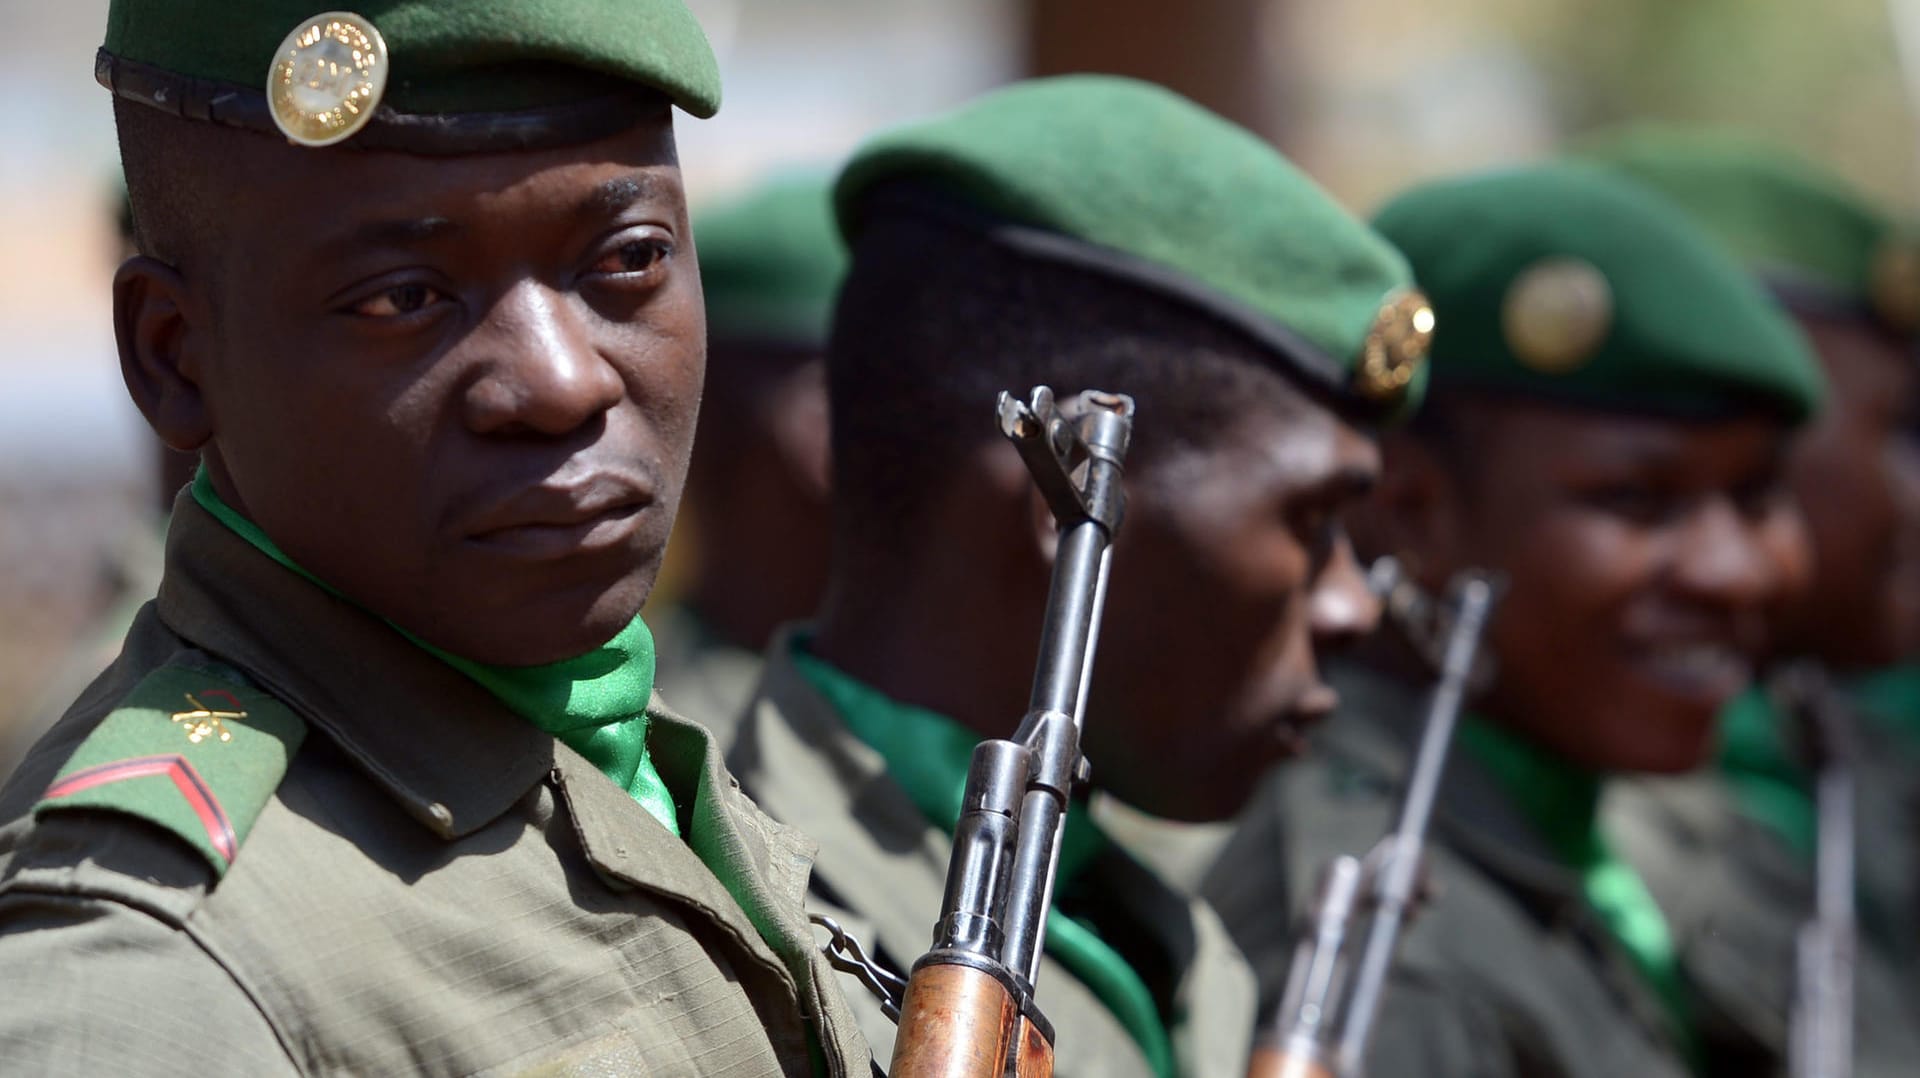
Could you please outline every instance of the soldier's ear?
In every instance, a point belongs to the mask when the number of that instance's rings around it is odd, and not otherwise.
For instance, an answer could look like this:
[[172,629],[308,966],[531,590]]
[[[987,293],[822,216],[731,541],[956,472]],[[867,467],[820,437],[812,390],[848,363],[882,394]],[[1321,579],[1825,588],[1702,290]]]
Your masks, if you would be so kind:
[[824,361],[811,360],[792,372],[774,392],[772,432],[783,466],[790,470],[796,482],[819,503],[825,504],[831,498],[831,458],[828,403]]
[[136,406],[164,444],[181,452],[196,452],[212,435],[210,416],[200,386],[207,332],[190,313],[198,310],[186,280],[176,268],[144,254],[125,261],[116,272],[113,284],[114,325],[123,379]]
[[1457,476],[1433,450],[1409,435],[1394,431],[1382,443],[1382,475],[1356,529],[1366,531],[1368,554],[1392,554],[1425,588],[1444,588],[1453,574],[1465,566],[1462,560],[1465,522]]

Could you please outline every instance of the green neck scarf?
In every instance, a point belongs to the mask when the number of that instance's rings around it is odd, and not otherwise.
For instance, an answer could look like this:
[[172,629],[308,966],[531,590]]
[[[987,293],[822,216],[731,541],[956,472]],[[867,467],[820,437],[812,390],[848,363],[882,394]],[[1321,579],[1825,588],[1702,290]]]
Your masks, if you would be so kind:
[[[655,657],[651,632],[639,616],[606,643],[583,655],[543,666],[517,667],[481,664],[444,652],[394,625],[403,636],[480,684],[510,709],[581,754],[677,836],[681,833],[675,802],[648,755],[646,712],[654,679]],[[191,488],[194,499],[218,520],[279,564],[337,596],[337,591],[294,562],[257,526],[219,498],[204,467],[199,470]]]
[[1864,721],[1895,735],[1909,748],[1920,748],[1920,664],[1903,664],[1864,675],[1850,682],[1846,689]]
[[1798,857],[1809,861],[1813,855],[1817,826],[1810,777],[1788,745],[1780,717],[1764,689],[1754,687],[1731,701],[1721,715],[1718,764],[1742,813],[1775,833]]
[[[978,735],[941,715],[896,701],[807,652],[804,641],[795,644],[791,657],[803,675],[835,709],[852,732],[884,759],[890,774],[929,821],[950,833],[959,816],[966,777]],[[1048,911],[1045,950],[1090,988],[1130,1034],[1160,1078],[1176,1076],[1170,1037],[1146,984],[1124,958],[1086,923],[1065,913],[1057,905]],[[1056,895],[1110,843],[1084,812],[1068,812],[1063,834]]]
[[[1817,832],[1817,811],[1813,791],[1813,778],[1789,742],[1784,720],[1764,690],[1756,686],[1730,703],[1721,719],[1719,765],[1743,813],[1775,832],[1803,861],[1813,859]],[[1912,749],[1920,749],[1920,666],[1901,664],[1849,680],[1842,688],[1860,720]]]
[[1461,745],[1488,773],[1559,859],[1580,875],[1583,895],[1603,925],[1623,949],[1666,1009],[1689,1057],[1693,1057],[1692,1028],[1686,993],[1668,922],[1638,873],[1611,850],[1598,823],[1602,778],[1577,767],[1484,720],[1469,716],[1458,730]]

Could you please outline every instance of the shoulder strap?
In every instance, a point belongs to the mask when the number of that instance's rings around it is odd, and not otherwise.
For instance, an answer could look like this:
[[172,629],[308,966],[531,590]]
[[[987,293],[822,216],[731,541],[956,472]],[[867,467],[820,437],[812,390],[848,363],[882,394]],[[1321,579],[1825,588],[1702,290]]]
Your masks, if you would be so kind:
[[282,703],[252,685],[239,672],[176,661],[154,671],[141,681],[78,747],[35,806],[34,815],[81,809],[120,813],[143,819],[169,832],[202,853],[219,877],[229,868],[246,835],[280,783],[306,733],[306,724]]

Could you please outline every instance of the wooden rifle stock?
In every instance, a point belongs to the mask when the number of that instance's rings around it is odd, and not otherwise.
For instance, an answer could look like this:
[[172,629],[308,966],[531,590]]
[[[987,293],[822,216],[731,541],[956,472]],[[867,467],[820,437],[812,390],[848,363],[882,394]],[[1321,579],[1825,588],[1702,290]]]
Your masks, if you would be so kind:
[[1312,1055],[1297,1053],[1289,1054],[1283,1047],[1273,1044],[1263,1044],[1256,1047],[1252,1055],[1248,1072],[1249,1078],[1336,1078],[1334,1072],[1326,1065]]
[[1033,992],[1058,863],[1059,845],[1072,789],[1086,774],[1079,739],[1114,539],[1123,510],[1122,465],[1130,439],[1134,403],[1124,396],[1088,391],[1056,408],[1051,390],[1038,386],[1024,404],[1003,393],[997,407],[1002,430],[1019,451],[1058,524],[1059,539],[1028,713],[1011,739],[989,739],[976,746],[969,770],[932,949],[915,962],[907,984],[890,1069],[893,1078],[1052,1078],[1053,1031],[1034,1003]]
[[926,1078],[1004,1078],[1009,1075],[1051,1078],[1053,1045],[1023,1013],[1007,987],[987,972],[957,964],[936,964],[919,967],[909,979],[892,1064],[892,1075],[920,1075]]

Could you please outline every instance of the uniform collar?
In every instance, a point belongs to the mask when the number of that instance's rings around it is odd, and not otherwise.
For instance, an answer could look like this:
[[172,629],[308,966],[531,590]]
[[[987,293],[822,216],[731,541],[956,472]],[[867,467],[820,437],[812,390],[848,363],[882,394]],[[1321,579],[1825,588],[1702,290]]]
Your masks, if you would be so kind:
[[[902,969],[924,950],[942,900],[949,850],[947,842],[888,773],[883,758],[851,733],[835,710],[793,663],[791,651],[796,628],[781,629],[769,647],[762,676],[726,762],[748,792],[771,816],[812,837],[819,845],[813,880],[829,900],[847,907],[873,925],[881,948],[913,948],[909,953],[888,953]],[[852,906],[878,880],[885,880],[894,900],[869,909]]]
[[553,739],[505,707],[487,691],[374,616],[277,564],[184,494],[176,500],[166,548],[166,569],[157,598],[160,617],[177,634],[241,669],[335,742],[416,819],[443,838],[463,838],[500,816],[553,768]]

